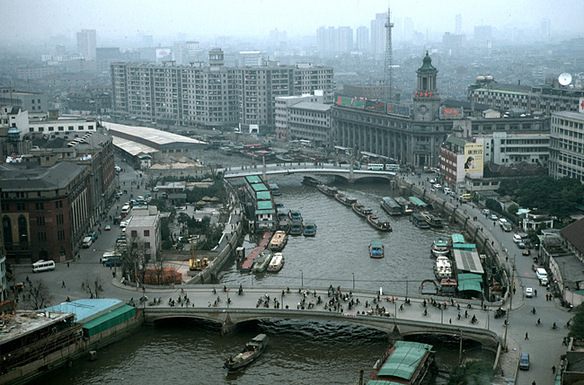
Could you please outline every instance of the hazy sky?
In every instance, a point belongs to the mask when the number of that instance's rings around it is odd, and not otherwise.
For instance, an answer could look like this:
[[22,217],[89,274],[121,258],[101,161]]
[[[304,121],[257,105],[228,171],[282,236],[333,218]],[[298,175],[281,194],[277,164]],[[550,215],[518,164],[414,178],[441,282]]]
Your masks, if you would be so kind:
[[[187,39],[230,35],[249,36],[266,36],[270,30],[277,28],[281,31],[287,31],[288,35],[313,35],[319,26],[369,26],[376,13],[384,12],[389,4],[387,0],[171,0],[164,1],[136,0],[0,0],[0,8],[3,14],[0,36],[12,41],[23,41],[27,38],[46,38],[52,35],[63,35],[74,38],[74,33],[82,29],[97,29],[98,45],[105,40],[135,37],[142,34],[153,34],[156,42],[163,37],[173,37],[182,32]],[[512,25],[522,28],[533,28],[544,18],[550,19],[552,33],[572,31],[574,36],[584,36],[584,0],[390,0],[393,18],[412,18],[417,31],[454,32],[454,19],[456,14],[462,14],[463,32],[470,33],[475,25],[489,25],[500,27]]]

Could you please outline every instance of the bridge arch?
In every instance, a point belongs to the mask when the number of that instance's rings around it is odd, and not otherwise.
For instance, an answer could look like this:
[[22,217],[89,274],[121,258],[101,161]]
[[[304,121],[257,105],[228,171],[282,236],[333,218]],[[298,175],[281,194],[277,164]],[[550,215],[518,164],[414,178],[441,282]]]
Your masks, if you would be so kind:
[[247,322],[275,319],[299,319],[348,323],[377,330],[393,336],[403,337],[430,334],[436,334],[473,340],[480,343],[487,350],[496,351],[500,341],[498,334],[493,331],[480,328],[456,325],[448,325],[422,321],[416,321],[376,315],[360,315],[309,310],[259,309],[191,308],[158,307],[145,309],[145,323],[150,324],[155,324],[161,321],[175,318],[186,319],[197,319],[216,323],[221,326],[223,333],[227,334],[233,331],[237,325]]

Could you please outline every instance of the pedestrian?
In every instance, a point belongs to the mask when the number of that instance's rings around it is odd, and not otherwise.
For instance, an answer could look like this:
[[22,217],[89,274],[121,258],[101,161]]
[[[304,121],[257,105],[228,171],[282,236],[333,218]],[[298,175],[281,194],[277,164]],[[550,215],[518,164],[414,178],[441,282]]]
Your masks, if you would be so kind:
[[552,372],[555,376],[556,370],[556,368],[554,364],[552,367]]
[[70,265],[69,261],[67,261],[67,262],[67,266],[69,269]]
[[62,288],[66,288],[66,286],[65,281],[62,281]]
[[526,332],[525,335],[525,340],[528,340],[529,339],[528,334],[528,332]]

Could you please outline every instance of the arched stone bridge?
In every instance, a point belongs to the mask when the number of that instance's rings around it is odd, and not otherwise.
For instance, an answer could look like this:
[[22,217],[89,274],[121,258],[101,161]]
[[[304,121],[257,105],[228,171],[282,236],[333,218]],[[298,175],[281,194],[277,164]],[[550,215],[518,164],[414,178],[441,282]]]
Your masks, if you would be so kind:
[[254,175],[267,177],[272,176],[280,176],[296,174],[334,176],[343,178],[350,182],[365,178],[381,178],[390,180],[394,178],[397,173],[388,171],[377,171],[361,169],[354,169],[346,165],[322,164],[317,165],[309,163],[280,163],[276,164],[269,164],[249,167],[245,166],[239,167],[220,168],[216,171],[223,174],[224,179],[231,179],[244,177]]
[[341,313],[318,309],[285,309],[263,308],[211,307],[149,306],[145,308],[144,315],[146,324],[155,324],[160,321],[176,318],[189,318],[209,321],[221,324],[223,333],[229,333],[240,323],[265,319],[304,319],[350,323],[378,330],[393,336],[407,336],[429,334],[437,334],[462,337],[480,342],[486,350],[496,351],[501,341],[500,335],[495,331],[489,329],[489,320],[485,318],[474,324],[470,324],[470,319],[444,321],[444,313],[431,309],[428,317],[422,317],[420,304],[412,302],[403,312],[398,310],[397,316],[393,312],[388,316],[361,314],[356,314],[356,310]]

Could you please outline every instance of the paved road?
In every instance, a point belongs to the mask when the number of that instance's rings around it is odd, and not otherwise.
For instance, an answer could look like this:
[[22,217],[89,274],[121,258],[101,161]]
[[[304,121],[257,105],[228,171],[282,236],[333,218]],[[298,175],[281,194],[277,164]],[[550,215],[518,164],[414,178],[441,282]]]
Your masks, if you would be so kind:
[[[539,286],[531,267],[532,257],[522,257],[520,251],[512,241],[512,233],[502,232],[498,226],[481,214],[480,209],[468,204],[463,204],[470,218],[477,216],[491,239],[496,240],[500,248],[500,255],[505,256],[504,249],[508,249],[509,263],[515,261],[517,293],[514,298],[508,333],[508,344],[510,349],[519,349],[502,358],[502,368],[506,375],[515,371],[516,359],[518,351],[530,352],[532,364],[530,371],[518,373],[517,384],[530,385],[535,378],[539,384],[553,383],[551,365],[558,367],[559,357],[566,352],[561,340],[567,333],[565,325],[572,315],[561,308],[558,301],[546,301],[544,288]],[[44,280],[53,295],[52,304],[60,303],[68,297],[72,300],[89,297],[88,292],[81,286],[96,283],[104,289],[98,294],[103,298],[118,298],[128,302],[132,297],[136,302],[142,295],[141,290],[119,284],[118,280],[113,278],[113,272],[119,277],[119,270],[102,266],[99,260],[104,251],[111,250],[119,233],[119,227],[112,224],[112,231],[103,231],[91,248],[81,250],[80,259],[69,264],[58,264],[56,271],[32,275],[28,267],[17,267],[16,281],[24,281],[27,276],[34,282]],[[235,286],[227,293],[222,291],[222,286],[216,286],[217,294],[213,294],[211,285],[186,289],[186,294],[197,307],[212,305],[218,296],[222,299],[217,305],[227,307],[227,294],[231,297],[233,307],[253,307],[258,299],[266,294],[281,299],[281,288],[244,287],[244,296],[237,296]],[[476,315],[479,326],[488,328],[504,335],[504,327],[501,319],[496,320],[488,313],[478,310],[476,305],[469,312],[469,318],[462,317],[458,321],[458,310],[450,305],[445,312],[429,306],[428,321],[470,325],[470,317]],[[147,191],[131,183],[144,179],[129,166],[117,161],[125,171],[120,174],[120,188],[127,191],[112,208],[111,215],[117,215],[119,205],[133,197],[144,195]],[[411,306],[405,306],[403,311],[397,310],[401,301],[394,305],[383,300],[382,304],[393,316],[397,312],[397,318],[423,319],[421,300],[413,298]],[[179,287],[172,289],[147,289],[146,294],[150,301],[154,298],[161,298],[163,304],[182,295]],[[296,286],[284,298],[284,304],[294,308],[302,298]],[[524,298],[523,293],[526,286],[538,288],[538,297]],[[426,174],[421,177],[412,177],[412,181],[426,187],[429,192],[431,187],[426,181]],[[360,297],[361,304],[351,311],[365,311],[365,301],[371,302],[373,295],[369,297]],[[326,288],[316,288],[322,298],[326,298]],[[441,192],[435,191],[436,196],[451,200]],[[552,330],[551,326],[555,321],[560,329]],[[536,319],[541,318],[542,326],[536,326]],[[537,315],[531,314],[532,307],[536,307]],[[525,340],[525,333],[529,334],[529,339]],[[385,292],[384,297],[393,295]],[[462,311],[466,310],[463,303]],[[102,228],[108,223],[102,223]]]
[[[499,254],[502,259],[507,257],[510,264],[515,263],[515,281],[517,290],[513,300],[513,310],[510,314],[510,325],[507,337],[513,339],[521,351],[529,353],[531,358],[531,367],[529,371],[519,371],[517,378],[517,385],[531,385],[534,380],[539,384],[552,384],[554,377],[551,369],[553,365],[559,368],[560,356],[567,351],[562,341],[568,332],[565,325],[573,315],[560,305],[559,298],[548,302],[545,295],[549,293],[545,287],[541,287],[532,269],[532,256],[522,256],[521,251],[512,240],[513,232],[505,232],[500,229],[499,225],[482,214],[482,209],[472,204],[465,203],[460,206],[466,210],[470,219],[476,216],[483,225],[484,230],[491,234],[489,238],[495,240],[499,247]],[[407,177],[412,183],[419,183],[430,192],[431,186],[427,179],[430,174],[422,174],[421,177]],[[538,296],[531,298],[525,298],[524,294],[526,286],[538,290]],[[455,199],[446,195],[441,191],[437,191],[431,193],[449,201]],[[537,318],[541,318],[542,326],[536,326]],[[559,328],[553,331],[552,326],[555,321]],[[534,307],[537,314],[531,314]],[[524,339],[527,332],[529,339]]]

